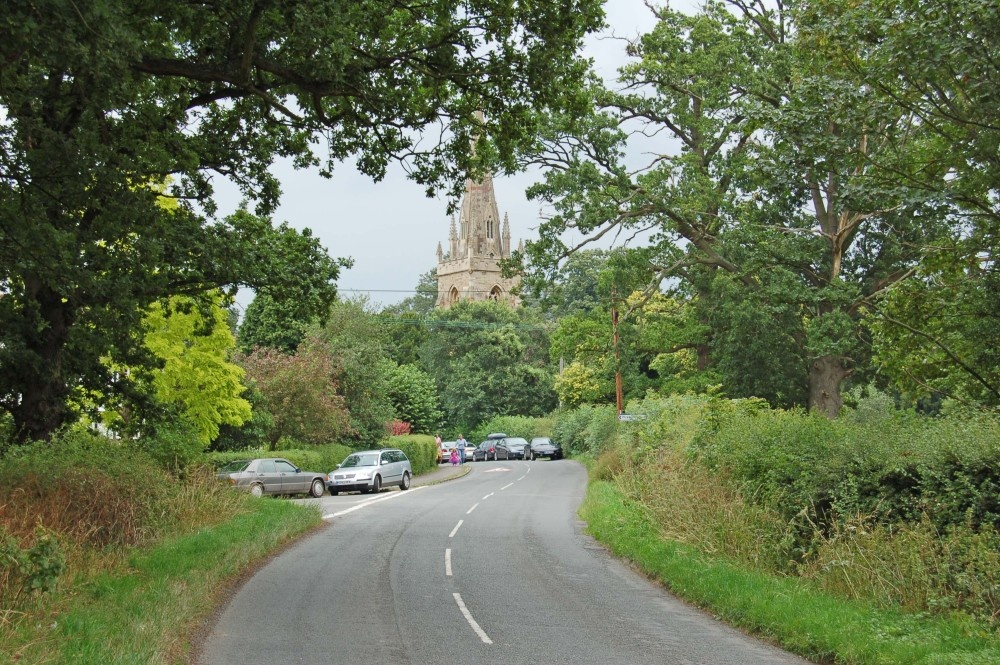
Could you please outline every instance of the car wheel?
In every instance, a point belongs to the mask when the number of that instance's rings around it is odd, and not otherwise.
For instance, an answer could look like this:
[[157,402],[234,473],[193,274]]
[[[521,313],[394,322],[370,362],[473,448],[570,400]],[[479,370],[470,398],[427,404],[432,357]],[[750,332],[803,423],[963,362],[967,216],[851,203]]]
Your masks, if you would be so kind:
[[405,490],[409,489],[411,480],[409,472],[404,472],[400,485],[400,489],[405,491]]
[[250,494],[255,497],[259,497],[263,496],[264,492],[264,488],[262,484],[258,483],[253,483],[250,488]]
[[373,481],[371,491],[376,494],[380,492],[382,487],[382,482],[380,476],[376,475]]
[[316,479],[312,482],[310,493],[313,498],[318,498],[324,495],[325,491],[325,484],[321,479]]

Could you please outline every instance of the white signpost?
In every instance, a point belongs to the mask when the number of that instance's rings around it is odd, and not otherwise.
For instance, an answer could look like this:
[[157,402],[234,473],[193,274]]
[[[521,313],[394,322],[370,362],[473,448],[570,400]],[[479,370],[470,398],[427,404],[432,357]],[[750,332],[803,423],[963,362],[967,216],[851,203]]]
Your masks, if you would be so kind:
[[629,422],[642,420],[646,419],[646,414],[635,414],[620,413],[618,416],[618,420],[624,422]]

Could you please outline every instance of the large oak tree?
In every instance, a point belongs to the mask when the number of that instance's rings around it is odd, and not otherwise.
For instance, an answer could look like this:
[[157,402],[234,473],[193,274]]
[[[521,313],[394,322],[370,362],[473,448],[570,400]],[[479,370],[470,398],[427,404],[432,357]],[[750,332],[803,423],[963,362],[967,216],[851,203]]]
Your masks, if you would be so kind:
[[[621,70],[618,91],[596,90],[594,98],[602,113],[584,120],[568,118],[549,135],[547,181],[533,192],[554,203],[556,211],[527,253],[536,270],[552,270],[553,260],[574,250],[563,242],[567,229],[596,238],[612,234],[649,240],[643,256],[660,280],[680,279],[701,310],[708,333],[700,353],[746,355],[755,340],[782,351],[769,360],[801,364],[802,390],[772,387],[776,395],[806,394],[810,407],[833,417],[840,410],[842,382],[868,360],[862,333],[864,313],[892,286],[907,278],[942,245],[960,233],[940,192],[948,165],[916,158],[933,148],[934,141],[909,112],[834,56],[847,51],[856,62],[871,55],[857,42],[846,43],[802,3],[772,3],[761,0],[708,1],[700,11],[689,16],[666,8],[657,10],[658,26],[628,47],[633,60]],[[728,331],[735,321],[748,322],[742,335],[719,335]],[[912,184],[918,167],[921,186]]]
[[[275,207],[281,188],[267,169],[278,156],[331,173],[341,159],[356,156],[361,171],[379,180],[391,162],[403,162],[413,178],[430,192],[442,186],[458,188],[476,163],[502,169],[513,167],[517,153],[531,142],[537,114],[548,109],[569,110],[576,98],[566,90],[586,65],[574,56],[584,33],[600,25],[602,14],[597,0],[528,3],[476,0],[415,3],[378,0],[224,0],[163,2],[151,0],[38,0],[7,2],[0,17],[0,406],[14,417],[18,439],[46,438],[73,416],[66,402],[74,387],[107,394],[121,379],[102,371],[101,357],[111,355],[124,364],[148,363],[135,332],[149,304],[175,294],[197,295],[221,286],[248,285],[297,304],[303,311],[325,312],[339,268],[309,234],[272,226],[267,216]],[[212,183],[222,175],[236,182],[256,207],[226,219],[216,219]],[[156,186],[166,181],[179,206],[169,212],[157,204]],[[473,134],[480,136],[475,156],[468,149]]]

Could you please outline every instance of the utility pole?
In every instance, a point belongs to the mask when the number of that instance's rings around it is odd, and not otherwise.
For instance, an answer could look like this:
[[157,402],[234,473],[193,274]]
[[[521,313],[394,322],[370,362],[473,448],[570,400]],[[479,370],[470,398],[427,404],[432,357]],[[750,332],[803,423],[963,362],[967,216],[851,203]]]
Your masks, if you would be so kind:
[[621,415],[624,412],[623,407],[623,398],[622,379],[620,369],[620,354],[619,345],[618,322],[619,318],[617,304],[617,292],[616,287],[612,287],[612,306],[611,310],[612,316],[614,353],[615,359],[615,375],[616,403],[617,415]]

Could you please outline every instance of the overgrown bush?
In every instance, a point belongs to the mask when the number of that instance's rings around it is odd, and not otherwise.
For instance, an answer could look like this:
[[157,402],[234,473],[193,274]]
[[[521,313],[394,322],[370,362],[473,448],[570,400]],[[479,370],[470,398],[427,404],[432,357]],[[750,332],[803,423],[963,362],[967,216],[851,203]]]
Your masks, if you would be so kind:
[[97,547],[109,545],[139,545],[155,537],[165,518],[162,509],[173,489],[173,483],[168,473],[148,455],[127,444],[112,441],[83,429],[72,429],[48,443],[44,442],[12,448],[0,465],[0,523],[18,539],[28,538],[39,524],[63,538]]
[[[654,517],[664,537],[765,572],[806,577],[827,591],[881,605],[922,612],[963,613],[995,626],[1000,614],[1000,532],[997,528],[998,421],[982,414],[930,418],[889,408],[891,401],[858,402],[858,411],[834,421],[797,411],[774,411],[756,399],[736,401],[702,397],[679,397],[665,400],[651,398],[629,405],[629,412],[647,414],[647,420],[619,424],[616,444],[598,456],[592,473],[613,482]],[[561,418],[585,432],[592,413]]]
[[65,555],[54,534],[40,526],[36,528],[32,542],[22,544],[0,524],[0,606],[10,607],[27,595],[47,592],[53,589],[66,567]]
[[135,440],[130,443],[156,460],[166,471],[182,478],[190,466],[202,461],[205,446],[199,438],[197,431],[193,425],[181,418],[159,426],[150,434]]
[[106,570],[128,560],[129,553],[175,534],[184,533],[219,522],[245,509],[248,498],[215,481],[214,473],[199,470],[198,465],[188,466],[181,482],[135,443],[114,441],[83,428],[72,428],[54,437],[52,441],[11,447],[0,461],[0,595],[6,608],[29,599],[32,590],[51,589],[65,569],[76,576],[82,569]]
[[414,474],[420,474],[437,467],[437,460],[438,450],[433,436],[424,434],[411,434],[391,437],[385,446],[398,448],[406,454],[411,463]]
[[613,444],[617,433],[617,420],[615,408],[611,406],[601,406],[583,405],[577,409],[558,412],[555,416],[555,423],[552,428],[552,435],[564,449],[573,454],[590,454],[596,456]]

